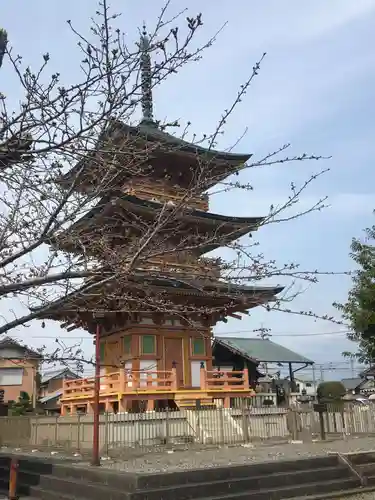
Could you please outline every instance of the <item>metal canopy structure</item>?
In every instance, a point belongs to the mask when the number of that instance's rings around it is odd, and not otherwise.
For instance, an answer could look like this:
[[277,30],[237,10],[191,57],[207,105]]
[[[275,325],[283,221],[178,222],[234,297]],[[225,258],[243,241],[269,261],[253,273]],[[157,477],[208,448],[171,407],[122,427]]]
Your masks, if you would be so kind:
[[[258,365],[260,363],[268,363],[287,364],[289,371],[289,377],[291,385],[294,386],[295,373],[309,366],[313,366],[315,362],[307,358],[267,339],[253,338],[225,337],[220,336],[215,338],[213,345],[213,354],[215,358],[215,346],[220,346],[245,359]],[[292,369],[295,364],[302,365],[296,369]]]
[[305,357],[267,339],[253,338],[223,337],[215,337],[215,343],[218,343],[244,357],[252,361],[262,363],[300,364],[309,365],[313,365],[315,362]]

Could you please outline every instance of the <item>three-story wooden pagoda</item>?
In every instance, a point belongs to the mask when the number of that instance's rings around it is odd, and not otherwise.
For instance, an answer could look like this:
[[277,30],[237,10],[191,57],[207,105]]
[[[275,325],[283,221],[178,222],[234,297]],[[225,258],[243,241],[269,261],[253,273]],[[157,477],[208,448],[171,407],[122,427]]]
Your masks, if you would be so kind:
[[[207,190],[239,169],[252,156],[214,151],[185,142],[161,130],[153,119],[151,70],[147,39],[144,34],[142,62],[143,120],[135,127],[113,120],[99,139],[97,148],[61,179],[62,185],[69,187],[74,180],[76,191],[87,192],[98,187],[107,175],[107,187],[98,202],[87,214],[52,243],[61,250],[89,255],[103,271],[101,278],[89,279],[79,291],[49,306],[42,317],[61,321],[66,328],[83,328],[95,335],[100,324],[101,383],[100,402],[106,411],[124,411],[137,408],[143,400],[148,410],[174,404],[179,407],[191,405],[196,401],[229,405],[231,398],[248,397],[252,394],[250,382],[253,375],[246,372],[221,373],[212,369],[212,328],[219,321],[225,321],[228,316],[237,317],[251,308],[275,299],[282,287],[240,286],[230,285],[220,278],[218,268],[203,255],[257,229],[263,219],[259,217],[230,217],[208,212]],[[61,404],[62,414],[79,410],[92,411],[94,379],[85,378],[65,382]],[[120,258],[125,271],[122,277],[110,271],[119,263]]]

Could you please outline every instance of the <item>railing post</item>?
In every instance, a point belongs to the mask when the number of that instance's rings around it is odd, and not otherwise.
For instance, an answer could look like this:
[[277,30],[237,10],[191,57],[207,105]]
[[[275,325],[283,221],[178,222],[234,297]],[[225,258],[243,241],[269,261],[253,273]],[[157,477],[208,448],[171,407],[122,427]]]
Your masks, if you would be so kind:
[[11,500],[18,500],[17,491],[18,474],[19,468],[19,464],[18,459],[14,458],[11,459],[10,467],[9,486],[9,490],[8,499]]
[[171,370],[171,387],[173,391],[176,391],[177,389],[177,371],[175,367],[174,366]]
[[229,381],[229,376],[228,372],[225,371],[224,373],[223,388],[224,390],[228,391],[230,386]]
[[119,391],[121,394],[121,395],[126,392],[126,379],[125,370],[124,368],[120,368],[119,377]]
[[244,388],[249,389],[250,386],[249,381],[249,376],[248,369],[244,369],[243,372],[243,378]]
[[139,388],[140,386],[140,372],[131,372],[130,378],[131,376],[132,389],[133,391]]
[[207,376],[207,372],[203,364],[200,369],[200,389],[203,390],[207,390],[208,388]]

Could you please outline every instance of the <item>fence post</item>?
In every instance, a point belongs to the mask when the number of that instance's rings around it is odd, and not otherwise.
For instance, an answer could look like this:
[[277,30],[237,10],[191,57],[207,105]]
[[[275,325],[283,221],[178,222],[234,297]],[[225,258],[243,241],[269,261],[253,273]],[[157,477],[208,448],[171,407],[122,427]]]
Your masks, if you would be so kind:
[[201,444],[203,440],[202,440],[200,424],[200,417],[201,401],[197,399],[195,403],[196,403],[195,413],[196,417],[196,433],[199,441]]
[[36,416],[33,418],[30,417],[30,420],[31,428],[32,430],[32,423],[34,420],[34,433],[31,429],[31,439],[33,441],[31,444],[35,446],[39,445],[38,444],[38,432],[39,422],[39,418],[40,417]]
[[298,439],[297,423],[296,412],[294,409],[290,408],[287,414],[287,428],[291,436],[291,439],[294,441]]
[[104,415],[104,448],[106,456],[107,458],[109,455],[109,414],[107,410]]
[[325,414],[326,418],[326,427],[327,433],[330,433],[331,431],[330,420],[330,416],[332,409],[332,405],[327,405],[327,410]]
[[77,452],[81,453],[80,452],[81,438],[81,415],[79,412],[77,415]]
[[8,496],[9,500],[18,500],[17,491],[18,474],[19,468],[19,464],[18,459],[12,457],[10,465],[9,486],[9,492]]
[[225,410],[222,406],[219,410],[219,429],[220,435],[219,433],[220,439],[220,443],[223,444],[224,444],[225,440],[224,425],[224,413],[223,413]]
[[342,431],[344,439],[346,439],[347,435],[346,423],[345,414],[345,405],[344,405],[340,412],[342,428]]
[[319,411],[318,416],[319,414],[320,432],[321,436],[321,440],[326,440],[326,436],[324,420],[324,413],[321,411]]
[[59,425],[58,421],[59,417],[57,416],[56,415],[55,424],[54,441],[54,446],[57,446],[58,438],[58,425]]
[[[336,435],[337,433],[337,423],[336,416],[336,412],[335,410],[332,414],[333,422],[333,431]],[[335,409],[336,411],[336,408]]]
[[355,420],[354,415],[354,406],[355,405],[352,404],[348,405],[349,415],[350,433],[353,434],[356,432]]
[[168,445],[170,441],[170,412],[169,407],[167,407],[165,413],[165,444]]
[[248,418],[248,411],[245,398],[242,398],[242,428],[244,441],[247,442],[249,441],[249,437]]

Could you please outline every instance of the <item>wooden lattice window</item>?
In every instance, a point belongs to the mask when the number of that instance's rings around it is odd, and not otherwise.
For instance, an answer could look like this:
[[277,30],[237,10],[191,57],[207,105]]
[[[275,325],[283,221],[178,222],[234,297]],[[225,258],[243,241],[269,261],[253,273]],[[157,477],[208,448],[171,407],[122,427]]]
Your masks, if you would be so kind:
[[125,355],[130,355],[132,350],[132,336],[130,335],[128,335],[123,338],[123,351]]
[[141,353],[145,355],[149,355],[156,354],[156,339],[155,335],[143,335],[141,338]]
[[194,356],[198,356],[205,355],[205,339],[203,338],[193,338],[192,341],[192,355]]

